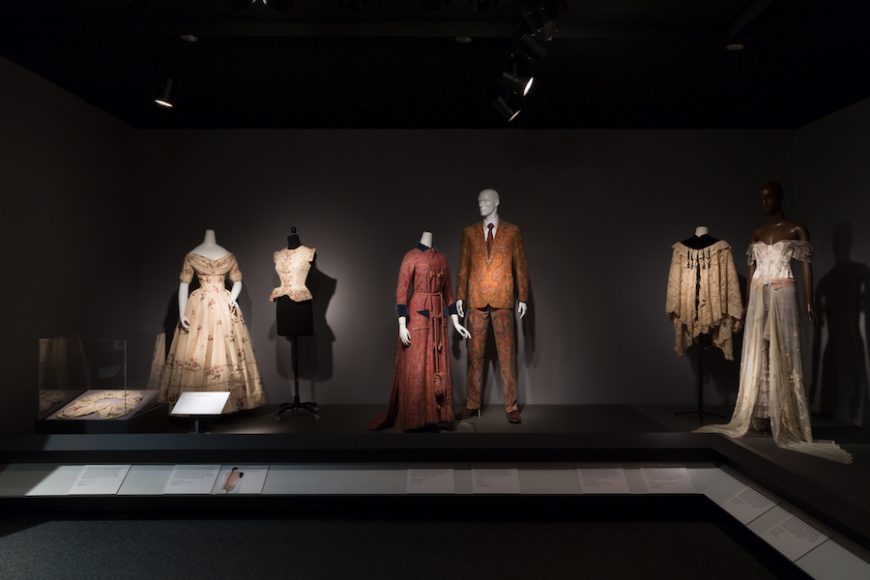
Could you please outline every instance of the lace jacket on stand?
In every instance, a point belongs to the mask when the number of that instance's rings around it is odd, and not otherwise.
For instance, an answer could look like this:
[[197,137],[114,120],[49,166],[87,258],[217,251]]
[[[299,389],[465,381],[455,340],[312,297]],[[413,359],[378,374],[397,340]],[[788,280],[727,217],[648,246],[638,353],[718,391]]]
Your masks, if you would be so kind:
[[674,244],[667,289],[666,313],[673,322],[675,333],[675,352],[681,357],[700,335],[709,334],[715,346],[722,350],[726,359],[733,360],[733,334],[739,331],[742,325],[743,309],[738,278],[730,245],[721,240],[705,248],[693,249],[679,242]]

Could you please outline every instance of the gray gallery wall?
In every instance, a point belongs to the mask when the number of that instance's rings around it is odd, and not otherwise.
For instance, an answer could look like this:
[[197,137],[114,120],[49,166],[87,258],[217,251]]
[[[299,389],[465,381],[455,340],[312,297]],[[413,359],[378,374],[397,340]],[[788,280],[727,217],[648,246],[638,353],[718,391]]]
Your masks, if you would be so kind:
[[[745,272],[743,256],[751,229],[764,219],[758,203],[757,184],[775,178],[787,185],[787,210],[810,226],[818,247],[817,279],[834,267],[831,245],[836,230],[853,234],[852,262],[868,264],[866,136],[870,107],[866,102],[796,131],[137,131],[1,58],[0,76],[9,90],[0,94],[0,171],[4,204],[3,231],[10,283],[2,290],[13,332],[4,336],[3,361],[9,378],[0,417],[3,432],[27,430],[35,401],[36,339],[41,336],[152,336],[171,323],[182,255],[200,242],[204,228],[216,228],[219,242],[237,254],[246,278],[240,303],[246,313],[271,403],[289,398],[287,344],[274,336],[274,309],[266,298],[276,282],[271,259],[292,224],[298,226],[304,242],[318,248],[318,270],[313,279],[323,319],[317,343],[303,343],[303,388],[323,403],[385,402],[395,346],[394,287],[399,260],[427,228],[455,269],[461,227],[476,220],[475,196],[485,186],[503,192],[502,217],[524,228],[532,282],[532,308],[520,331],[520,390],[523,403],[693,403],[693,360],[674,356],[672,330],[662,311],[671,244],[704,222],[716,236],[733,242],[739,272]],[[710,402],[729,400],[736,391],[736,365],[714,354],[708,358]],[[459,344],[454,360],[454,383],[461,401],[466,352]],[[489,374],[488,399],[498,401],[495,372]],[[843,396],[833,405],[843,410]]]
[[[501,216],[523,228],[530,266],[533,299],[530,314],[521,332],[519,381],[521,403],[692,403],[694,396],[692,361],[673,354],[673,331],[663,311],[671,244],[692,234],[696,224],[706,223],[716,236],[733,242],[740,271],[750,231],[763,219],[756,190],[764,180],[777,179],[792,185],[792,133],[777,131],[272,131],[145,131],[140,140],[136,237],[144,250],[139,260],[139,331],[146,334],[159,331],[172,302],[183,255],[200,242],[205,228],[215,227],[219,242],[237,254],[246,280],[242,300],[271,402],[289,398],[286,342],[274,337],[274,306],[266,301],[275,281],[271,258],[292,225],[298,226],[304,243],[318,248],[318,269],[336,283],[325,317],[335,341],[322,341],[315,395],[321,403],[386,402],[395,347],[394,295],[396,274],[403,253],[417,242],[421,231],[430,229],[455,270],[462,227],[476,220],[476,194],[482,187],[496,187],[502,194]],[[707,364],[714,374],[708,397],[715,402],[736,393],[736,365],[714,355]],[[464,382],[465,350],[454,361],[454,384],[461,393]],[[489,401],[501,399],[490,372]]]
[[5,330],[2,334],[3,402],[0,406],[0,432],[31,430],[36,411],[37,341],[39,337],[96,335],[119,336],[135,332],[135,244],[131,236],[130,187],[132,128],[7,60],[0,57],[0,179],[3,261],[2,303]]
[[867,306],[870,302],[866,293],[870,284],[870,138],[870,98],[797,130],[795,141],[795,171],[797,190],[795,217],[810,226],[816,249],[815,274],[824,314],[817,328],[817,361],[812,394],[816,405],[822,410],[858,424],[870,425],[870,391],[867,378]]

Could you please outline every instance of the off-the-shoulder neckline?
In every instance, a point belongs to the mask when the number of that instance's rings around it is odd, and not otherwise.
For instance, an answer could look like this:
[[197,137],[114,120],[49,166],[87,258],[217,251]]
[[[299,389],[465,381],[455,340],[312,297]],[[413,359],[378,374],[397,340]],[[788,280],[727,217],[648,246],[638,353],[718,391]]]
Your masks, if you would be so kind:
[[809,243],[808,241],[804,240],[787,239],[783,239],[772,243],[768,243],[760,240],[753,242],[752,241],[752,245],[760,244],[769,247],[771,247],[780,243],[786,242],[803,243]]
[[233,256],[232,252],[229,252],[223,256],[219,258],[210,258],[196,252],[190,251],[187,256],[196,256],[208,261],[213,262],[221,261],[229,257]]

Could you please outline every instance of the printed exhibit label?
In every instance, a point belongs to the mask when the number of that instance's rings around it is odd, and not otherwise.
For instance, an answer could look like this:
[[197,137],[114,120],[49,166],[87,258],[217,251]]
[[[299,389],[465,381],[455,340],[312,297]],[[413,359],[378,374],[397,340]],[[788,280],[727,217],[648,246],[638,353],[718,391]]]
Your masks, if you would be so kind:
[[69,495],[113,495],[117,493],[130,470],[132,465],[85,465],[72,485],[69,491]]
[[163,491],[164,494],[211,494],[213,488],[221,467],[220,465],[176,465],[171,473]]

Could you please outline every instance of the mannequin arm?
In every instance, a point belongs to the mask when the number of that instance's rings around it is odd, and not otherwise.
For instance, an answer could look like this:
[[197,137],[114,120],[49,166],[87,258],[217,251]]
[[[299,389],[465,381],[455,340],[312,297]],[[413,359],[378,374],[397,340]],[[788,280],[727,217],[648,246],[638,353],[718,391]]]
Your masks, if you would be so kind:
[[179,317],[179,321],[183,329],[189,330],[190,324],[186,316],[186,308],[188,300],[189,290],[189,283],[181,282],[179,285],[178,297]]
[[451,314],[450,317],[453,325],[456,330],[463,338],[468,339],[472,338],[469,331],[459,323],[458,316],[457,314]]
[[459,317],[465,317],[465,315],[463,307],[463,301],[458,299],[455,303],[457,311]]
[[231,310],[235,310],[238,306],[237,299],[242,289],[242,281],[236,281],[233,285],[229,299],[228,303]]
[[520,318],[521,319],[524,317],[527,311],[527,303],[522,301],[521,300],[518,304],[517,311]]
[[407,327],[406,323],[407,321],[405,316],[398,317],[399,329],[399,337],[401,341],[405,346],[409,346],[411,344],[411,340],[410,333]]

